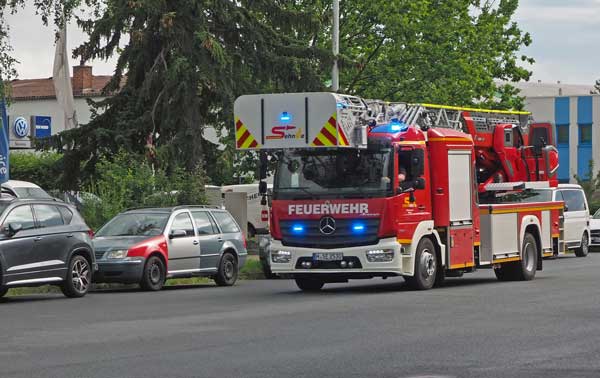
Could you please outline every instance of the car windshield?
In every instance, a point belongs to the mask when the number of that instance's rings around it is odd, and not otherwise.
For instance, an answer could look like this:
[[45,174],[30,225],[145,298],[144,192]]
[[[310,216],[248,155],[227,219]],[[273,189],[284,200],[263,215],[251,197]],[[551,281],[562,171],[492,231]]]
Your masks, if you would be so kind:
[[167,213],[162,214],[158,213],[137,213],[133,214],[121,214],[115,217],[99,230],[96,234],[97,237],[116,236],[154,236],[159,235],[163,232],[169,217]]
[[19,187],[12,189],[15,194],[20,198],[27,198],[46,199],[53,198],[46,192],[42,188],[28,187]]
[[592,218],[595,219],[600,219],[600,209],[598,209],[594,214]]
[[341,198],[387,196],[392,194],[392,149],[388,147],[380,147],[363,150],[357,149],[338,149],[288,150],[279,155],[273,192],[275,199],[315,198]]

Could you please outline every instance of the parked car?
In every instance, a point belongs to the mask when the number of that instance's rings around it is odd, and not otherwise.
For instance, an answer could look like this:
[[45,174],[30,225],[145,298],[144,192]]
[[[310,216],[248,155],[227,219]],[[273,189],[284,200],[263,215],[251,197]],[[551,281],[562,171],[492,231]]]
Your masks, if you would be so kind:
[[92,277],[96,264],[91,241],[92,232],[73,206],[52,200],[7,199],[0,202],[0,296],[5,295],[9,288],[27,286],[38,286],[48,284],[58,285],[67,297],[82,297],[87,293],[92,282]]
[[30,182],[15,180],[9,180],[1,184],[2,195],[7,195],[11,197],[18,198],[46,199],[50,199],[54,198],[36,184]]
[[590,243],[590,247],[600,247],[600,209],[598,209],[590,219],[590,230],[591,236]]
[[231,215],[225,210],[203,206],[179,206],[168,208],[146,208],[130,210],[117,215],[97,232],[93,242],[100,271],[93,278],[97,282],[139,283],[144,290],[161,290],[167,278],[180,278],[196,276],[211,276],[219,286],[231,286],[236,282],[240,268],[244,265],[247,255],[246,242],[240,228]]
[[578,257],[586,257],[589,251],[591,233],[590,228],[590,220],[589,209],[584,192],[580,185],[572,184],[559,184],[558,187],[552,188],[536,189],[535,194],[527,199],[529,201],[562,201],[565,203],[564,216],[564,239],[567,249],[573,250]]

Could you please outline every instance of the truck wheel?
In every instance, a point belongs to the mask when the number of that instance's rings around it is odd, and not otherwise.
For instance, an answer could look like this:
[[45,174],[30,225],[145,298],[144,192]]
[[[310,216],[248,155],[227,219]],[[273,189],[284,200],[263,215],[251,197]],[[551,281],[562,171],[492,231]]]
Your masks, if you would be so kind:
[[439,264],[433,243],[429,238],[424,238],[418,243],[415,259],[415,268],[413,277],[405,277],[405,280],[410,287],[417,290],[427,290],[432,288],[438,275]]
[[499,268],[494,268],[494,272],[496,276],[499,281],[509,281],[514,280],[514,275],[513,277],[514,269],[514,263],[504,263],[506,264],[502,264]]
[[164,284],[166,279],[165,266],[160,258],[156,256],[151,256],[146,262],[143,271],[142,278],[140,284],[143,290],[150,291],[157,291],[161,290]]
[[321,280],[316,278],[302,277],[295,277],[295,281],[298,287],[299,288],[303,291],[312,292],[320,291],[324,285],[324,282]]
[[585,231],[582,237],[581,243],[581,247],[575,249],[575,255],[578,257],[584,257],[588,255],[589,249],[589,239],[586,232]]
[[237,280],[239,272],[237,261],[234,255],[229,252],[225,252],[222,256],[217,275],[214,278],[215,283],[219,286],[230,286],[234,285]]
[[521,261],[515,262],[514,266],[515,272],[515,278],[520,281],[527,281],[532,280],[535,276],[537,268],[538,250],[536,239],[530,233],[526,233],[523,240],[522,255]]

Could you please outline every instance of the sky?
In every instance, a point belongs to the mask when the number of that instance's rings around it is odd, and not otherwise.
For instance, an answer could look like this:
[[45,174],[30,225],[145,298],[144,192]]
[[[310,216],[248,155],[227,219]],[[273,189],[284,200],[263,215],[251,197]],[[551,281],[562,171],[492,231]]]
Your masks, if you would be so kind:
[[[600,0],[521,0],[515,19],[522,30],[529,32],[532,36],[533,44],[520,52],[536,59],[536,63],[528,68],[533,71],[532,80],[553,83],[559,81],[572,84],[593,84],[600,75]],[[7,20],[11,29],[10,40],[14,50],[13,55],[20,62],[17,66],[19,79],[51,77],[54,54],[54,30],[52,26],[44,27],[39,16],[36,16],[32,6],[28,6],[16,15],[8,16]],[[90,61],[95,75],[112,75],[116,58],[106,61]],[[85,35],[72,23],[68,28],[68,46],[71,50],[85,40]],[[71,67],[79,62],[71,60]]]

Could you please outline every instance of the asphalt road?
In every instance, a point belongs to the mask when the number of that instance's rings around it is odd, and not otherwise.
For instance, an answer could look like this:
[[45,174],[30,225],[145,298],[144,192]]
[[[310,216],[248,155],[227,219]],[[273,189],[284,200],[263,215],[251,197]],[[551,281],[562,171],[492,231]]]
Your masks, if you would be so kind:
[[425,292],[415,292],[405,289],[402,279],[374,280],[327,286],[322,293],[308,294],[299,292],[292,281],[244,281],[232,288],[220,288],[210,285],[168,289],[161,292],[116,291],[93,293],[82,299],[69,300],[55,294],[0,299],[0,377],[380,377],[600,377],[600,252],[582,259],[571,257],[545,262],[545,269],[531,282],[498,283],[489,269],[457,279],[450,279],[446,287]]

